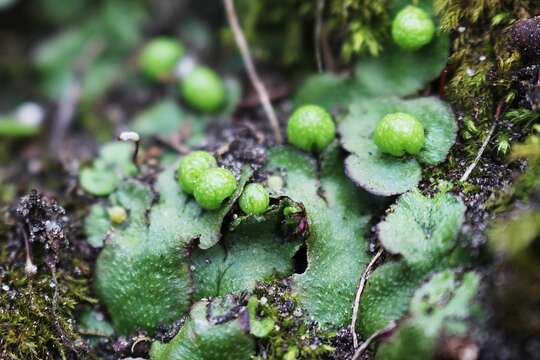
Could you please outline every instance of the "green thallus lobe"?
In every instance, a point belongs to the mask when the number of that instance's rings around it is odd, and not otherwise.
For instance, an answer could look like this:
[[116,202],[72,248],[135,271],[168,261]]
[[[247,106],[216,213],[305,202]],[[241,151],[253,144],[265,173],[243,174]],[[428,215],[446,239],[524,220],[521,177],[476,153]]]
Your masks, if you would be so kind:
[[381,152],[395,156],[402,156],[406,153],[413,155],[418,154],[425,143],[424,128],[420,121],[410,114],[397,112],[386,115],[377,125],[373,136],[373,140]]
[[335,125],[330,114],[322,107],[315,105],[306,105],[299,108],[293,113],[289,119],[287,130],[287,135],[290,143],[306,151],[315,151],[320,152],[334,140],[335,136]]
[[178,179],[181,187],[187,194],[192,194],[197,183],[202,174],[207,170],[211,168],[217,167],[217,163],[212,154],[204,151],[194,151],[180,160],[178,170]]
[[194,194],[195,199],[202,208],[209,210],[214,210],[220,207],[224,200],[233,194],[237,186],[237,182],[235,177],[230,170],[223,168],[211,168],[204,172],[200,177],[195,185]]
[[211,69],[202,66],[198,66],[185,76],[180,83],[180,91],[185,101],[192,107],[197,110],[204,112],[213,112],[219,109],[225,102],[225,89],[221,78]]
[[427,13],[423,9],[410,5],[402,9],[397,15],[393,21],[392,26],[392,36],[395,43],[404,50],[416,50],[430,43],[435,33],[435,24]]
[[139,62],[142,70],[147,76],[153,79],[159,79],[171,74],[173,71],[177,62],[181,58],[184,53],[183,45],[177,40],[173,38],[159,37],[148,42],[142,51]]
[[253,183],[247,185],[242,194],[239,200],[239,205],[242,211],[249,215],[259,215],[265,212],[269,205],[269,194],[267,190],[260,184]]

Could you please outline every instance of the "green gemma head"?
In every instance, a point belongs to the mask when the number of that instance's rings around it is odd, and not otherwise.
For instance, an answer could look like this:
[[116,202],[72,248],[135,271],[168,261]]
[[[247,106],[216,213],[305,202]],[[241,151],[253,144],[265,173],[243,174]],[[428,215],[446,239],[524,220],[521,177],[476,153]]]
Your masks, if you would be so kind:
[[422,148],[425,141],[424,128],[421,122],[416,118],[410,114],[398,112],[399,113],[392,113],[387,115],[378,123],[374,132],[373,139],[381,152],[395,156],[402,156],[406,153],[413,155],[418,154]]
[[180,92],[186,103],[195,109],[204,112],[214,112],[223,106],[226,97],[225,90],[222,80],[218,74],[211,69],[203,66],[198,66],[183,78],[180,84]]
[[191,194],[193,193],[195,186],[202,174],[207,170],[211,168],[217,167],[217,163],[213,155],[204,151],[194,151],[180,160],[178,170],[178,179],[181,187],[186,193]]
[[402,9],[397,15],[393,21],[392,26],[392,36],[395,43],[404,50],[416,50],[426,45],[432,41],[435,33],[435,24],[427,12],[418,7],[410,5]]
[[330,114],[322,107],[315,105],[306,105],[299,108],[293,113],[289,119],[287,129],[287,134],[289,142],[306,151],[315,151],[320,152],[334,140],[335,136],[335,125]]
[[228,169],[222,168],[211,168],[203,173],[196,185],[194,191],[194,195],[195,199],[202,208],[209,210],[214,210],[219,208],[222,204],[224,200],[232,195],[236,189],[237,183],[235,176]]
[[180,41],[173,38],[161,37],[152,40],[146,44],[141,53],[139,61],[139,64],[143,72],[149,77],[153,79],[160,79],[169,75],[172,74],[177,63],[184,53],[184,48]]
[[243,212],[249,215],[259,215],[265,212],[269,205],[270,200],[268,191],[260,184],[256,183],[251,183],[246,186],[239,200],[239,206]]

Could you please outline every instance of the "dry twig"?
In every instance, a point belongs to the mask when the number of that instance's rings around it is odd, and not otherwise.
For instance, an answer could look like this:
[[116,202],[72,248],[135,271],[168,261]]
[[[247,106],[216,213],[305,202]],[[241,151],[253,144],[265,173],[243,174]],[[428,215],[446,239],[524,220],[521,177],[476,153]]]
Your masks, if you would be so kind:
[[369,346],[373,341],[391,332],[397,327],[397,322],[393,321],[390,323],[384,328],[377,331],[367,339],[362,344],[355,352],[351,360],[357,360]]
[[351,326],[351,332],[353,336],[353,345],[355,349],[358,348],[358,340],[356,332],[356,324],[358,316],[358,312],[361,295],[362,293],[373,266],[383,253],[383,249],[380,249],[373,257],[362,274],[361,278],[360,278],[357,290],[353,307],[353,310]]
[[223,0],[225,7],[229,24],[233,32],[233,34],[243,60],[248,75],[254,87],[257,92],[264,110],[269,121],[277,143],[281,144],[283,141],[277,117],[273,108],[268,94],[264,85],[260,79],[256,71],[250,52],[247,42],[240,26],[234,5],[233,0]]
[[497,106],[494,123],[492,125],[483,143],[480,148],[478,153],[472,164],[468,167],[460,179],[461,183],[467,180],[475,168],[478,164],[486,148],[490,141],[498,123],[502,113],[502,109],[504,104],[504,99]]

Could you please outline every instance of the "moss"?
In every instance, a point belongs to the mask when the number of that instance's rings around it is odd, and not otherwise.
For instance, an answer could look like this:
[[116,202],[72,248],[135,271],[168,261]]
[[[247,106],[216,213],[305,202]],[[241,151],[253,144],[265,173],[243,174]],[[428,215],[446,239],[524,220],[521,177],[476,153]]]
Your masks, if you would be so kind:
[[461,135],[466,143],[466,152],[471,156],[476,153],[480,145],[479,139],[483,140],[491,125],[499,104],[511,104],[516,96],[516,86],[514,74],[521,64],[520,53],[508,46],[509,40],[507,34],[508,25],[519,17],[528,15],[528,2],[521,0],[434,0],[434,8],[441,20],[440,25],[441,31],[453,33],[453,50],[448,62],[449,76],[445,89],[447,97],[466,116]]
[[372,55],[378,55],[382,50],[382,42],[388,35],[389,21],[386,6],[386,0],[332,0],[329,5],[331,15],[328,22],[329,27],[335,33],[340,29],[344,29],[343,41],[341,49],[342,56],[347,60],[357,55],[364,53],[368,53]]
[[[270,318],[274,321],[275,327],[266,337],[257,340],[258,354],[266,354],[265,359],[318,359],[329,354],[334,350],[330,343],[335,333],[322,331],[314,324],[308,322],[301,309],[296,298],[291,292],[287,284],[282,281],[269,284],[261,284],[253,291],[259,300],[257,312],[261,317]],[[260,356],[255,359],[264,359]]]
[[[314,31],[317,8],[317,1],[295,0],[283,0],[278,2],[269,0],[259,1],[244,0],[235,2],[242,21],[242,26],[254,55],[260,59],[272,61],[278,60],[283,66],[314,64],[315,59],[314,50]],[[389,28],[386,4],[388,0],[328,0],[322,15],[324,31],[323,37],[338,41],[341,54],[345,60],[349,60],[355,56],[366,53],[377,56],[382,50],[382,42],[388,35]],[[225,39],[231,44],[232,38],[229,30],[225,30]]]
[[[47,359],[66,358],[71,351],[62,340],[57,330],[51,309],[53,300],[54,284],[51,274],[45,271],[39,273],[32,279],[28,279],[25,274],[23,262],[17,265],[12,265],[5,268],[0,267],[2,287],[0,294],[0,302],[2,306],[0,313],[0,321],[3,336],[0,340],[0,357],[10,359]],[[58,271],[58,300],[56,315],[58,323],[66,336],[66,340],[75,347],[79,347],[83,345],[79,336],[76,332],[73,314],[76,307],[81,301],[89,301],[88,292],[88,282],[84,279],[78,279],[68,272],[64,271]],[[8,257],[5,247],[1,247],[0,254],[1,263],[8,263]]]
[[[52,215],[57,208],[57,204],[32,193],[29,197],[23,198],[18,208],[28,210],[25,220],[32,227],[35,242],[29,245],[35,257],[31,260],[37,267],[37,272],[29,271],[24,248],[23,223],[19,222],[15,227],[7,223],[7,217],[0,217],[0,331],[0,359],[57,359],[82,358],[86,347],[76,330],[76,325],[73,319],[79,303],[91,303],[95,301],[89,296],[89,281],[80,274],[89,266],[81,261],[81,257],[70,253],[68,248],[56,248],[57,240],[51,236],[46,237],[53,243],[46,245],[39,238],[37,218],[43,221],[54,221]],[[41,207],[23,207],[29,204],[39,203]],[[54,234],[63,233],[63,228]],[[51,248],[56,249],[51,254]]]

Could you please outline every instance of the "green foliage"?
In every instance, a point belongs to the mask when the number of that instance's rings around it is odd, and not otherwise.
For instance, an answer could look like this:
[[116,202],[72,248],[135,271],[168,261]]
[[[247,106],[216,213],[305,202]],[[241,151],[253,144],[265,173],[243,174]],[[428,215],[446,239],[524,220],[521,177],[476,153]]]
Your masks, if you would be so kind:
[[[352,154],[346,159],[347,175],[358,184],[367,190],[375,194],[388,196],[402,193],[415,187],[421,179],[421,167],[419,162],[433,165],[442,162],[446,157],[455,140],[457,127],[452,110],[443,102],[433,97],[410,100],[402,100],[394,98],[364,99],[352,104],[346,117],[340,123],[338,129],[341,135],[342,146]],[[411,114],[421,122],[425,130],[425,145],[415,158],[398,159],[381,153],[373,139],[373,133],[380,119],[390,113],[403,112]]]
[[331,73],[325,73],[308,76],[298,88],[294,94],[293,103],[295,109],[305,105],[316,104],[324,108],[328,111],[332,111],[336,107],[347,102],[350,96],[351,88],[351,83],[348,79],[337,76]]
[[379,57],[368,57],[360,60],[356,68],[356,92],[370,96],[387,96],[392,95],[403,96],[412,94],[424,88],[426,84],[438,77],[448,61],[449,45],[448,37],[444,34],[438,36],[428,45],[414,52],[404,50],[390,43]]
[[509,219],[501,219],[493,223],[489,232],[490,246],[494,251],[510,258],[515,258],[523,255],[527,256],[526,252],[540,234],[540,211],[536,210],[526,210],[518,213]]
[[400,254],[409,265],[432,269],[440,258],[449,252],[453,245],[464,219],[465,205],[457,198],[450,194],[440,193],[432,198],[426,198],[417,190],[402,196],[385,220],[378,225],[379,239],[386,250],[394,254]]
[[496,253],[528,267],[535,263],[535,257],[530,249],[540,233],[540,213],[534,200],[534,195],[540,190],[540,138],[536,135],[532,135],[523,143],[514,145],[511,155],[511,159],[524,158],[528,160],[528,169],[516,180],[512,190],[513,195],[527,205],[519,209],[515,209],[509,215],[500,218],[493,222],[489,230],[490,248]]
[[418,191],[413,191],[402,196],[386,219],[377,226],[379,238],[385,249],[391,253],[403,255],[403,260],[386,264],[377,269],[370,278],[361,300],[359,324],[360,332],[367,337],[376,331],[385,327],[390,322],[399,318],[405,313],[410,299],[415,290],[427,275],[449,266],[449,260],[448,256],[456,244],[456,238],[464,218],[465,207],[461,201],[450,194],[440,193],[433,198],[426,198]]
[[[253,51],[260,59],[273,61],[277,58],[281,65],[289,66],[313,62],[313,47],[304,41],[305,32],[313,33],[313,20],[316,16],[317,10],[317,4],[300,0],[288,0],[277,3],[270,1],[260,1],[256,2],[243,0],[237,3],[243,28],[246,33]],[[342,57],[347,61],[357,56],[366,54],[377,57],[385,48],[385,43],[390,34],[390,21],[397,11],[410,3],[402,0],[362,0],[358,1],[348,0],[331,0],[326,2],[326,6],[322,13],[323,26],[327,37],[333,41],[337,39],[340,45]]]
[[427,359],[434,358],[438,340],[441,335],[466,335],[467,326],[465,320],[474,314],[471,305],[476,295],[480,279],[478,275],[472,272],[466,273],[460,281],[452,270],[446,270],[432,276],[430,280],[416,291],[410,303],[409,317],[400,324],[398,330],[386,341],[382,344],[377,352],[376,358],[389,360],[398,359]]
[[90,208],[90,212],[85,219],[84,225],[85,233],[87,237],[86,239],[89,244],[94,247],[102,247],[106,233],[112,224],[108,215],[107,209],[101,204],[95,204]]
[[424,144],[425,138],[423,125],[414,117],[405,113],[392,113],[383,117],[377,125],[373,134],[373,140],[381,152],[387,154],[400,157],[406,154],[415,155],[419,153]]
[[287,126],[287,136],[290,143],[305,151],[312,151],[321,152],[335,139],[335,125],[331,115],[323,108],[317,105],[304,105],[296,110],[289,118]]
[[140,327],[152,332],[160,322],[171,322],[179,318],[188,308],[193,290],[188,258],[190,248],[197,239],[201,248],[208,249],[218,242],[223,219],[240,194],[246,181],[250,175],[250,171],[244,172],[236,192],[219,211],[205,212],[180,189],[174,175],[176,164],[168,166],[159,176],[156,186],[157,193],[161,194],[159,202],[153,205],[153,193],[149,186],[138,181],[129,179],[121,183],[117,192],[111,195],[111,203],[115,203],[129,210],[129,219],[120,227],[111,229],[108,239],[96,262],[95,279],[96,292],[109,311],[114,327],[121,333],[128,333]]
[[255,295],[249,298],[247,306],[250,322],[250,333],[255,336],[261,338],[267,337],[274,328],[275,322],[273,318],[269,316],[261,318],[259,318],[257,311],[259,307],[259,301]]
[[[448,34],[437,34],[432,42],[416,51],[402,49],[391,42],[384,43],[384,51],[378,56],[367,56],[359,60],[356,72],[357,91],[371,96],[392,95],[403,96],[412,94],[420,90],[430,81],[437,78],[446,65],[449,51]],[[391,0],[386,3],[386,11],[389,17],[393,18],[405,7],[412,4],[407,0]],[[431,0],[421,0],[416,5],[428,14],[432,13]]]
[[528,170],[517,179],[514,185],[513,194],[522,201],[530,202],[532,196],[540,187],[540,136],[536,135],[532,135],[527,138],[525,142],[512,146],[511,159],[526,158],[528,161]]
[[180,107],[177,105],[175,100],[168,98],[146,108],[141,112],[136,115],[132,123],[132,129],[142,136],[161,135],[165,135],[179,130],[184,121],[186,116]]
[[92,310],[86,310],[80,317],[78,321],[78,329],[79,333],[92,340],[96,340],[100,337],[108,337],[114,335],[114,330],[112,326],[105,320],[105,314]]
[[256,282],[276,278],[281,279],[293,274],[293,258],[303,242],[302,236],[295,235],[294,231],[298,225],[298,219],[293,223],[290,229],[283,225],[286,220],[284,209],[290,206],[299,206],[285,198],[280,200],[279,204],[271,206],[265,214],[260,216],[245,216],[232,223],[231,228],[224,235],[220,242],[213,247],[206,250],[198,249],[191,254],[191,265],[195,286],[194,299],[221,296],[231,293],[239,293],[246,290],[252,290],[255,286]]
[[[90,11],[86,13],[76,26],[70,27],[55,35],[46,41],[40,43],[34,54],[33,61],[41,77],[41,87],[45,95],[53,99],[59,99],[69,88],[77,71],[84,67],[84,75],[82,79],[82,98],[86,101],[92,101],[102,95],[119,79],[126,76],[128,68],[119,63],[137,43],[141,38],[142,23],[145,19],[144,11],[138,1],[122,0],[112,2],[108,1],[98,5],[96,11]],[[58,8],[57,4],[53,7]],[[84,63],[89,60],[88,64]]]
[[194,304],[186,321],[179,332],[169,343],[165,344],[158,342],[153,343],[150,354],[150,360],[169,360],[174,359],[197,360],[203,359],[208,360],[249,360],[255,351],[255,344],[249,333],[249,314],[247,309],[239,303],[238,299],[232,296],[228,296],[209,300],[204,300]]
[[221,108],[224,104],[226,99],[226,90],[224,86],[223,81],[218,74],[211,69],[203,66],[198,66],[183,78],[180,83],[180,91],[187,104],[196,110],[203,112],[210,113],[215,112]]
[[343,174],[342,155],[336,146],[330,146],[322,156],[319,178],[314,160],[305,154],[287,147],[274,149],[270,152],[268,169],[281,174],[285,177],[286,186],[282,189],[282,193],[297,202],[301,203],[307,215],[307,226],[304,231],[309,230],[309,236],[306,242],[308,266],[305,272],[292,276],[292,288],[300,303],[310,318],[319,322],[323,328],[333,328],[344,325],[350,321],[351,309],[356,283],[367,261],[366,250],[366,241],[363,235],[369,218],[367,200]]
[[268,208],[270,200],[268,191],[260,184],[254,183],[247,185],[242,194],[239,200],[239,205],[242,211],[249,215],[259,215],[265,212]]
[[331,18],[328,21],[327,26],[331,29],[336,30],[341,27],[345,27],[346,33],[341,51],[344,59],[350,59],[354,56],[366,53],[376,57],[384,47],[383,42],[388,35],[389,21],[386,0],[362,0],[358,1],[350,0],[331,0],[328,5],[330,9]]
[[137,170],[132,158],[134,150],[134,144],[123,142],[114,142],[103,145],[98,156],[91,166],[87,166],[82,168],[79,174],[79,181],[82,188],[93,195],[104,196],[113,192],[123,177],[135,174]]

